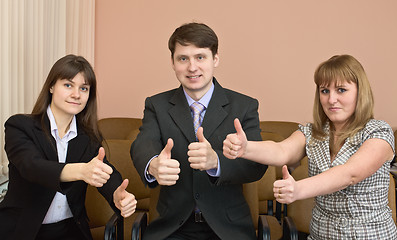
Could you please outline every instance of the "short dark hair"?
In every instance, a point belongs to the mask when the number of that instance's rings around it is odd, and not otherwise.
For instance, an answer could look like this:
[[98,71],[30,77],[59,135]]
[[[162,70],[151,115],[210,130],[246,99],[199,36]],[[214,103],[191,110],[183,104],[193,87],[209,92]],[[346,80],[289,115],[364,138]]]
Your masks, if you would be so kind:
[[206,25],[202,23],[198,23],[192,22],[194,23],[188,23],[181,26],[176,29],[171,36],[168,43],[169,50],[171,51],[171,57],[173,58],[175,50],[176,42],[184,46],[191,44],[195,45],[196,47],[203,48],[209,48],[212,52],[214,57],[218,52],[218,37],[212,29]]

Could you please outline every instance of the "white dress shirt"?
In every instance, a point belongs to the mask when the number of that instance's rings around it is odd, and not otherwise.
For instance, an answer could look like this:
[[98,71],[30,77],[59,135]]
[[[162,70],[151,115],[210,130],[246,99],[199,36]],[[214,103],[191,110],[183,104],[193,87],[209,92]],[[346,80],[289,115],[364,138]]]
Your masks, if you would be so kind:
[[[66,134],[61,139],[59,136],[58,128],[54,117],[49,105],[47,109],[47,114],[49,118],[50,122],[51,135],[56,139],[58,159],[60,163],[66,163],[66,158],[68,146],[69,141],[77,136],[77,132],[76,117],[74,116],[70,125],[70,127]],[[65,195],[59,192],[57,192],[51,204],[43,221],[43,224],[55,223],[63,220],[69,218],[73,217],[73,215],[68,204],[67,199]]]

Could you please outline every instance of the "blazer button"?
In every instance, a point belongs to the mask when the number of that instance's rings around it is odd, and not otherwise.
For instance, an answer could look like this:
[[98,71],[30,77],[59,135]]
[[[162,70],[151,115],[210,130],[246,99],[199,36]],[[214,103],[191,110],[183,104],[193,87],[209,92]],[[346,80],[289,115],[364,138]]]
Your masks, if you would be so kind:
[[200,197],[200,194],[198,193],[195,194],[195,198],[197,201]]

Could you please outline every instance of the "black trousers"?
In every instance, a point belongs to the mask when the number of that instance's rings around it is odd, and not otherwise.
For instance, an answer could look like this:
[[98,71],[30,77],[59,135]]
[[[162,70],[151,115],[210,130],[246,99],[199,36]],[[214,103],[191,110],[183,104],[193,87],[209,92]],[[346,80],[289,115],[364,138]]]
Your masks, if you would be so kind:
[[50,224],[42,224],[42,225],[36,237],[36,240],[86,240],[83,234],[83,233],[78,227],[72,217],[59,222]]
[[182,227],[165,239],[166,240],[221,240],[210,227],[206,222],[196,222],[194,212],[189,218],[182,226]]

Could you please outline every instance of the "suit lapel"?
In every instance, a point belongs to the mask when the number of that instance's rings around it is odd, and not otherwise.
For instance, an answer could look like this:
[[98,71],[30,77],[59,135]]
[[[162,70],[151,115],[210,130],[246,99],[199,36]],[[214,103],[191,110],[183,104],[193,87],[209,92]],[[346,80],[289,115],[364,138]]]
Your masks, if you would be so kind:
[[202,125],[204,131],[204,135],[208,140],[214,132],[227,116],[229,114],[225,111],[224,106],[228,104],[229,102],[223,89],[219,83],[218,83],[214,77],[213,83],[214,81],[214,91],[210,101],[203,120]]
[[[228,104],[229,102],[223,89],[214,77],[214,91],[205,114],[202,124],[202,126],[204,129],[204,136],[208,139],[214,132],[223,121],[228,114],[224,109],[224,106]],[[175,95],[170,99],[170,103],[175,106],[170,108],[169,113],[172,118],[188,140],[189,142],[193,142],[197,140],[194,133],[193,121],[190,109],[183,91],[182,86],[177,89]]]
[[[39,143],[45,154],[47,159],[57,161],[59,161],[58,156],[55,140],[49,131],[47,135],[43,130],[40,121],[35,121],[35,127],[33,131],[37,137]],[[69,141],[66,162],[77,162],[81,157],[86,149],[89,142],[89,137],[78,127],[79,134],[73,139]],[[50,129],[50,124],[47,115],[45,115],[44,121],[46,129]]]
[[[39,144],[43,150],[45,155],[47,159],[51,160],[58,161],[58,158],[56,146],[56,142],[50,132],[47,133],[43,131],[40,120],[36,120],[35,123],[35,127],[33,131],[36,136],[38,140]],[[46,114],[45,113],[44,120],[45,128],[50,130],[50,125],[49,120]]]
[[89,142],[89,137],[85,134],[79,126],[77,127],[78,135],[74,138],[69,141],[66,159],[66,163],[70,163],[79,162],[82,158],[82,156],[86,150],[87,147],[90,141]]
[[176,91],[174,95],[170,100],[169,102],[174,106],[170,108],[169,113],[171,117],[179,128],[180,128],[182,132],[189,142],[193,142],[197,140],[194,133],[193,120],[192,118],[190,109],[187,103],[187,101],[183,91],[183,90],[181,85]]

